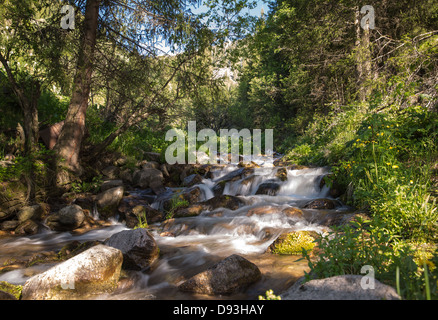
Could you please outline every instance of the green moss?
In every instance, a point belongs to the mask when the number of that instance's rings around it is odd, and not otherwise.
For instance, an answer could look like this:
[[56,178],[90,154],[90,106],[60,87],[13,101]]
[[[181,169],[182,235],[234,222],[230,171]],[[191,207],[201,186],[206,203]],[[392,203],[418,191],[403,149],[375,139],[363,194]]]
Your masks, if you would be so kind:
[[270,248],[271,252],[275,254],[288,255],[301,255],[303,247],[307,251],[311,250],[315,247],[314,237],[310,235],[310,232],[304,231],[300,231],[298,232],[292,232],[281,236],[272,244]]
[[3,291],[11,294],[16,298],[19,300],[21,296],[21,291],[22,293],[23,286],[18,285],[14,285],[4,281],[0,281],[0,291]]

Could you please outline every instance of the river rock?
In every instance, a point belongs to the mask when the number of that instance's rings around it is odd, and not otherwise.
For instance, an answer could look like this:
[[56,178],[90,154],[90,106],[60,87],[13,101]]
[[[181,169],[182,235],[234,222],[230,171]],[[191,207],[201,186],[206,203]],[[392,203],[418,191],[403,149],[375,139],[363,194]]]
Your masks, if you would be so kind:
[[286,181],[287,179],[287,169],[283,167],[279,167],[281,168],[278,168],[275,174],[276,177],[282,181]]
[[113,235],[107,240],[105,241],[105,245],[119,249],[123,254],[123,268],[131,270],[143,270],[149,267],[157,258],[159,254],[159,250],[154,238],[145,228],[139,228],[134,230],[128,230],[122,231]]
[[204,206],[200,204],[193,204],[188,207],[184,207],[178,208],[175,212],[173,216],[176,218],[184,217],[188,217],[197,216],[204,211]]
[[124,189],[123,185],[118,187],[112,188],[102,192],[96,196],[96,202],[100,215],[104,218],[108,218],[114,216],[117,212],[117,208],[124,195]]
[[155,191],[161,189],[163,186],[164,178],[162,173],[160,170],[152,168],[144,168],[146,169],[139,170],[134,173],[133,178],[133,185],[137,187],[145,189],[147,188],[151,188]]
[[56,213],[49,216],[46,221],[46,224],[50,229],[58,231],[69,231],[77,229],[81,226],[85,219],[85,215],[81,207],[75,204],[64,207]]
[[35,220],[39,220],[41,217],[44,211],[42,206],[38,204],[32,206],[28,206],[21,208],[19,212],[17,212],[17,217],[20,223],[30,219]]
[[282,211],[286,216],[291,217],[296,217],[300,218],[303,217],[304,214],[303,211],[298,208],[294,207],[287,207],[282,210]]
[[308,209],[319,209],[317,210],[324,209],[335,209],[338,205],[337,201],[329,199],[315,199],[317,200],[313,200],[305,204],[303,208]]
[[239,198],[235,196],[227,195],[219,195],[201,203],[205,208],[207,210],[211,210],[209,211],[219,208],[226,208],[231,210],[235,210],[245,204],[244,201]]
[[18,235],[33,235],[38,233],[38,231],[39,227],[37,223],[31,220],[26,220],[17,226],[14,232]]
[[117,287],[123,260],[123,256],[120,250],[104,245],[97,245],[63,262],[58,264],[50,269],[27,280],[23,288],[22,295],[22,300],[61,300],[84,299],[101,294],[113,292]]
[[233,171],[220,178],[215,181],[216,183],[223,182],[227,182],[240,180],[242,178],[247,176],[255,170],[251,169],[245,168],[240,168],[238,169]]
[[230,294],[239,290],[243,289],[251,284],[256,282],[261,279],[261,272],[257,266],[243,257],[234,254],[226,258],[205,271],[198,274],[189,279],[178,286],[179,290],[189,292],[212,295]]
[[361,283],[363,276],[359,275],[343,275],[322,279],[312,280],[303,284],[303,279],[299,280],[290,288],[283,293],[281,295],[282,300],[401,300],[395,289],[382,283],[377,280],[374,280],[374,289],[366,289],[362,288]]
[[249,209],[246,215],[246,216],[259,215],[271,214],[275,214],[280,212],[278,208],[279,207],[273,206],[258,206],[260,207],[256,207]]
[[272,182],[268,182],[260,184],[256,192],[256,195],[271,195],[273,196],[277,194],[280,188],[280,186],[278,183]]
[[184,178],[183,182],[183,186],[190,187],[195,185],[198,184],[202,183],[203,178],[201,175],[197,174],[192,174]]
[[17,228],[20,223],[19,221],[15,220],[9,220],[2,222],[0,225],[0,230],[7,231],[12,231]]

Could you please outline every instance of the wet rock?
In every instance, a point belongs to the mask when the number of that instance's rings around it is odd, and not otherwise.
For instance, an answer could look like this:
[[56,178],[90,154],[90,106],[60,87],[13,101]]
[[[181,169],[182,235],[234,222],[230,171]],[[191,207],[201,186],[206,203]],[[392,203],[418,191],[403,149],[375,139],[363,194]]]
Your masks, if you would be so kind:
[[148,188],[152,188],[154,191],[159,189],[163,187],[164,179],[162,172],[160,170],[152,168],[147,168],[135,172],[133,176],[133,185],[144,189]]
[[256,195],[271,195],[273,196],[277,194],[280,188],[280,186],[278,183],[270,182],[265,182],[267,183],[262,183],[258,188],[256,192]]
[[203,178],[201,175],[197,174],[192,174],[184,178],[183,183],[182,185],[188,187],[194,186],[194,185],[202,183]]
[[275,174],[275,176],[281,180],[282,181],[286,181],[287,179],[287,169],[283,167],[279,168],[278,168]]
[[361,286],[364,276],[358,275],[342,275],[329,278],[314,280],[304,283],[301,279],[285,292],[281,294],[282,300],[401,300],[395,289],[382,283],[377,280],[374,280],[374,289],[365,289]]
[[258,207],[249,209],[246,215],[247,216],[257,215],[272,214],[279,213],[280,211],[277,207],[273,206],[261,206],[263,207]]
[[205,208],[207,210],[211,210],[209,211],[219,208],[226,208],[231,210],[235,210],[239,208],[245,204],[242,200],[235,196],[227,195],[219,195],[201,203]]
[[230,294],[243,289],[261,279],[261,273],[256,265],[244,258],[238,255],[231,255],[205,271],[198,274],[189,279],[178,286],[178,289],[182,291],[189,292],[212,295]]
[[248,173],[253,171],[253,169],[241,168],[240,168],[229,173],[215,181],[216,183],[223,182],[227,182],[240,180],[242,177],[242,175],[249,175]]
[[114,248],[103,245],[97,245],[63,262],[58,264],[50,269],[27,280],[22,291],[22,300],[58,300],[83,299],[106,293],[112,293],[117,287],[117,283],[119,279],[123,257],[121,251]]
[[153,237],[145,228],[139,228],[134,230],[125,230],[113,235],[107,240],[105,241],[105,245],[119,249],[123,254],[123,268],[131,270],[143,270],[147,268],[157,259],[159,252],[158,246]]
[[214,186],[212,190],[214,195],[217,196],[218,196],[222,195],[225,187],[226,181],[222,182],[224,183],[219,183],[215,185]]
[[286,207],[288,208],[284,208],[282,211],[284,214],[290,217],[303,217],[303,211],[298,208],[294,207]]
[[69,231],[77,229],[81,226],[85,219],[85,215],[81,207],[77,205],[73,204],[65,207],[60,210],[56,213],[49,216],[46,221],[46,224],[50,229],[58,231]]
[[199,204],[193,204],[186,208],[178,208],[175,212],[174,217],[177,218],[184,217],[188,217],[197,216],[205,210],[203,205]]
[[117,187],[109,189],[101,193],[96,196],[96,203],[100,214],[104,219],[114,216],[117,212],[117,208],[124,195],[124,187],[120,186],[122,187]]
[[[161,211],[154,209],[148,205],[136,205],[124,211],[124,218],[126,222],[126,226],[129,228],[135,228],[140,222],[145,220],[148,223],[153,223],[160,222],[164,219],[163,214]],[[120,211],[120,206],[119,209]]]
[[121,180],[105,180],[100,187],[100,189],[102,192],[113,188],[123,186],[123,181]]
[[338,206],[339,206],[337,201],[329,199],[315,199],[317,200],[313,200],[305,204],[303,208],[308,209],[334,209]]
[[116,166],[110,166],[106,167],[101,171],[103,175],[109,179],[113,180],[118,178],[120,172],[120,168]]
[[259,167],[261,166],[256,163],[252,161],[251,162],[245,161],[247,162],[242,161],[240,163],[239,161],[238,167],[243,168],[261,168]]
[[38,233],[38,231],[39,227],[37,223],[31,220],[26,220],[17,226],[15,230],[15,234],[20,235],[33,235]]

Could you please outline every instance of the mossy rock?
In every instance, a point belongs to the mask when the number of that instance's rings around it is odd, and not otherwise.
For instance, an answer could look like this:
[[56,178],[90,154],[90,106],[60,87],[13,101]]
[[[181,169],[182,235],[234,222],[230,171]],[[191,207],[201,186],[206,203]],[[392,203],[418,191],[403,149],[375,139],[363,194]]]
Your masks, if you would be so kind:
[[275,254],[288,255],[301,255],[303,247],[307,251],[312,251],[316,244],[315,239],[319,236],[316,232],[310,231],[294,231],[289,233],[285,233],[281,235],[272,243],[268,249],[268,251]]
[[23,287],[19,285],[14,285],[4,281],[0,281],[0,292],[4,292],[7,293],[2,295],[5,296],[7,296],[7,294],[11,295],[16,299],[19,300],[21,296],[22,289]]

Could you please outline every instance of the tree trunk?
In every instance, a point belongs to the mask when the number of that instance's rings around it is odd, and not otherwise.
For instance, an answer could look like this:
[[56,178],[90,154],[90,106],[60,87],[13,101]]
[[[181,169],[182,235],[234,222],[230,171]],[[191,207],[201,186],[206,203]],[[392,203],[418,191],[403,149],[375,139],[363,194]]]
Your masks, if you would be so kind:
[[86,6],[84,26],[74,82],[72,96],[65,121],[56,145],[55,149],[58,156],[57,169],[57,183],[62,185],[70,182],[69,173],[73,173],[78,175],[82,174],[82,169],[79,156],[83,137],[85,132],[85,120],[90,92],[93,68],[93,64],[97,32],[99,8],[101,0],[87,0]]
[[361,26],[361,19],[360,8],[357,9],[356,15],[356,19],[355,23],[356,27],[356,60],[358,76],[358,81],[357,79],[359,94],[359,100],[363,102],[365,101],[371,92],[370,87],[368,82],[372,77],[371,53],[370,44],[370,31],[369,27],[363,29]]

